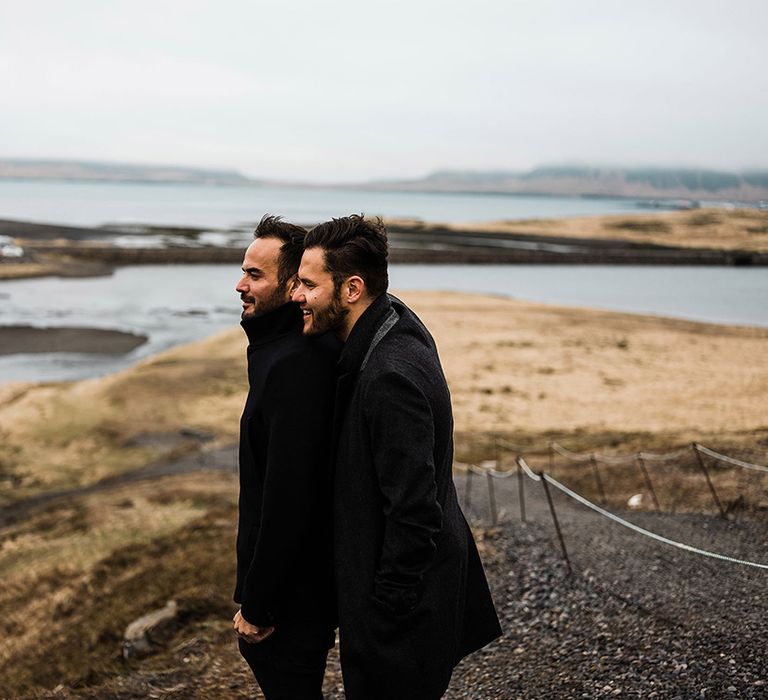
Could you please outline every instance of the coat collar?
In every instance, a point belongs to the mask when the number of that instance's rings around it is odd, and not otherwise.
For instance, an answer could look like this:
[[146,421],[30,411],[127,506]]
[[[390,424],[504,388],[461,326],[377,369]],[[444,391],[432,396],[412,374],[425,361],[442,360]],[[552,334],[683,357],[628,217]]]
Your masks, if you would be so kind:
[[263,315],[242,319],[241,324],[247,336],[250,346],[264,345],[281,336],[293,333],[301,333],[303,323],[301,310],[297,304],[289,302]]
[[358,372],[376,333],[389,314],[392,307],[388,294],[383,294],[374,300],[357,321],[352,329],[339,358],[338,364],[341,372],[346,373]]

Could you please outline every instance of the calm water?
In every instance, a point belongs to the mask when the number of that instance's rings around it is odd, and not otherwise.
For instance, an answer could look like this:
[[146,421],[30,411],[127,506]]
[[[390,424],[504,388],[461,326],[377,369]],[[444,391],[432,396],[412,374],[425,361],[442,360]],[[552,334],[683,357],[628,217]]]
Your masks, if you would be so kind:
[[173,185],[43,182],[0,180],[0,218],[86,226],[94,226],[109,223],[131,224],[187,225],[205,228],[223,228],[249,226],[265,213],[279,214],[296,223],[311,224],[355,212],[391,217],[412,217],[432,222],[436,221],[460,223],[507,219],[539,218],[643,212],[633,200],[438,193],[396,192],[290,187],[220,187],[201,185]]
[[[233,326],[239,321],[240,305],[234,287],[241,274],[237,265],[167,266],[120,267],[112,277],[85,279],[47,279],[0,282],[0,325],[29,324],[40,326],[82,326],[128,330],[149,335],[149,342],[126,355],[116,357],[63,354],[0,356],[0,381],[74,379],[105,374],[126,367],[139,359],[169,347],[199,338]],[[697,267],[526,266],[456,266],[394,265],[390,269],[392,290],[454,290],[497,294],[537,301],[679,317],[703,321],[768,327],[768,272],[763,268]]]

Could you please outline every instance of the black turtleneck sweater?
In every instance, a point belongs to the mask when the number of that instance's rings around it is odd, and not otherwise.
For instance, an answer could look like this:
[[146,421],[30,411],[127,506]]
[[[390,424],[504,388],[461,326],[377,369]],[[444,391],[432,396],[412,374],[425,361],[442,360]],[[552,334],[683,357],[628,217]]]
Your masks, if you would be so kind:
[[242,320],[249,343],[247,351],[249,390],[240,425],[240,485],[235,602],[240,603],[244,619],[259,626],[278,625],[283,621],[300,621],[334,625],[335,615],[331,538],[332,511],[329,454],[337,346],[328,338],[309,338],[302,335],[302,314],[297,305],[290,303],[262,316]]

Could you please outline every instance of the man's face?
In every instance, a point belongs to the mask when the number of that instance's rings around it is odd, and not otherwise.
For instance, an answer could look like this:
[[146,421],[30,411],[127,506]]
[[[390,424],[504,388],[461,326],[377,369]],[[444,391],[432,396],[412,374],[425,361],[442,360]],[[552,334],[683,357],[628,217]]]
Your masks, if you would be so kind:
[[308,335],[315,335],[330,331],[341,334],[348,311],[343,305],[340,296],[340,290],[336,289],[331,274],[325,269],[324,250],[318,246],[304,251],[298,273],[298,285],[292,295],[292,300],[300,305],[303,313],[303,334]]
[[279,288],[277,272],[279,253],[282,243],[278,238],[258,238],[253,241],[246,251],[242,266],[243,274],[236,288],[243,303],[242,319],[261,316],[281,306],[289,301],[289,294],[287,290]]

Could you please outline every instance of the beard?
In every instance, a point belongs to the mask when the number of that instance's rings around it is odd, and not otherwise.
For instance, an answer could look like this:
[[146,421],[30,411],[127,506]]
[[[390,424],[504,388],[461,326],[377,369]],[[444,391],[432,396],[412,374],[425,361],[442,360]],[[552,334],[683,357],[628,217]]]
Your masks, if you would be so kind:
[[340,289],[335,289],[333,297],[328,305],[321,309],[314,310],[312,313],[312,325],[307,334],[310,335],[319,335],[330,331],[338,334],[343,330],[345,321],[349,311],[341,305],[341,298]]
[[253,308],[249,311],[244,310],[241,314],[241,319],[243,320],[262,316],[278,308],[286,303],[285,296],[285,285],[281,285],[271,294],[267,297],[259,299],[243,294],[240,295],[241,301],[253,304]]

